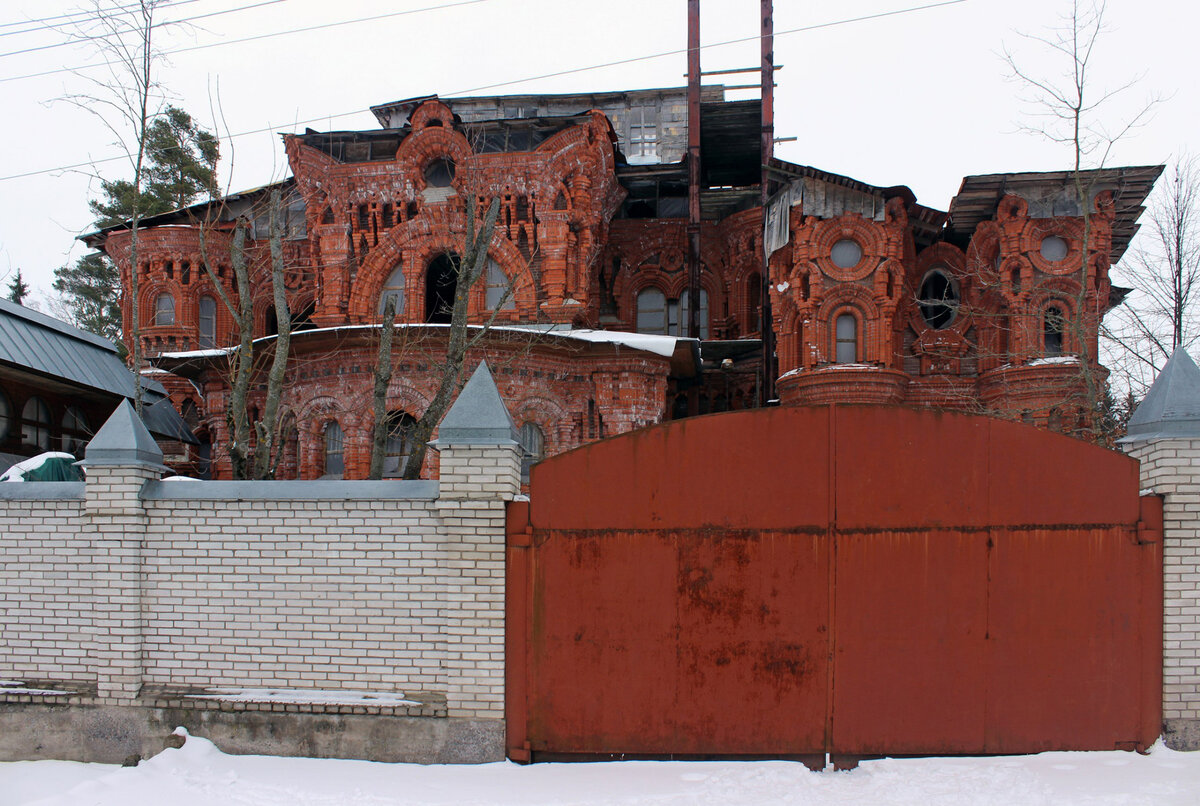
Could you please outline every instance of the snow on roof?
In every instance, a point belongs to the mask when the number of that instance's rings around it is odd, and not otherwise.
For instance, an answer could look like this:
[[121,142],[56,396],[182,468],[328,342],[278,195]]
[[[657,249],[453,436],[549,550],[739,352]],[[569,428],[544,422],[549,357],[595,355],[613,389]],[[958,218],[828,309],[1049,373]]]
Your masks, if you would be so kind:
[[[533,325],[505,325],[490,327],[491,331],[533,334],[543,337],[563,338],[597,344],[608,344],[642,351],[669,358],[673,355],[679,342],[694,342],[698,340],[682,337],[580,328],[576,329]],[[235,347],[185,351],[164,352],[159,354],[160,359],[185,360],[222,357],[234,352]],[[333,327],[308,329],[293,332],[293,338],[322,333],[348,333],[367,330],[377,330],[380,325],[345,325]],[[412,328],[449,328],[449,324],[424,323],[397,326]],[[255,339],[255,344],[274,339],[273,335]],[[482,329],[482,325],[469,325],[472,330]]]

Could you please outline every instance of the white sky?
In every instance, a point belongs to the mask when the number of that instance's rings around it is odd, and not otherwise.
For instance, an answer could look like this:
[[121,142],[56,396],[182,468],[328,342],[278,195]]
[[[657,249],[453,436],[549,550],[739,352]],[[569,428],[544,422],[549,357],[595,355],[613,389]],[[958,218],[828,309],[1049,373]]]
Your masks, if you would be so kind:
[[[369,129],[377,126],[369,105],[424,94],[493,94],[609,90],[684,85],[684,54],[495,87],[489,85],[685,48],[687,0],[476,0],[278,0],[262,7],[208,18],[190,32],[163,33],[164,49],[225,43],[171,56],[158,74],[171,99],[213,130],[247,134],[222,143],[222,167],[227,188],[242,190],[283,176],[286,168],[277,133],[304,129]],[[921,11],[789,34],[784,31],[923,5],[921,0],[843,0],[834,4],[776,0],[776,136],[799,138],[777,146],[777,156],[882,186],[907,184],[923,204],[945,210],[965,174],[1069,168],[1070,149],[1016,131],[1027,110],[998,53],[1007,42],[1033,74],[1057,76],[1065,65],[1047,59],[1015,32],[1039,32],[1056,23],[1068,0],[970,0]],[[0,132],[0,278],[20,268],[39,296],[49,294],[54,269],[83,253],[73,237],[91,228],[86,201],[98,191],[88,172],[115,179],[132,175],[127,163],[111,162],[75,171],[48,170],[118,155],[111,136],[89,112],[55,99],[91,89],[83,75],[63,72],[32,78],[19,77],[95,61],[94,55],[74,45],[18,54],[13,51],[64,42],[62,33],[10,24],[70,11],[79,4],[54,0],[5,0],[0,9],[0,97],[6,124]],[[1200,4],[1168,0],[1110,0],[1107,32],[1094,58],[1096,90],[1142,76],[1139,84],[1102,111],[1116,122],[1142,106],[1152,93],[1165,97],[1146,126],[1117,145],[1108,165],[1160,164],[1182,149],[1199,150],[1200,90],[1194,76],[1195,31],[1200,23]],[[702,43],[708,45],[757,35],[759,0],[702,0]],[[758,41],[706,48],[701,58],[704,70],[758,66]],[[175,0],[160,16],[171,19],[257,4],[265,0]],[[312,26],[439,6],[447,8],[241,43],[231,41]],[[752,83],[756,76],[727,76],[724,83]]]

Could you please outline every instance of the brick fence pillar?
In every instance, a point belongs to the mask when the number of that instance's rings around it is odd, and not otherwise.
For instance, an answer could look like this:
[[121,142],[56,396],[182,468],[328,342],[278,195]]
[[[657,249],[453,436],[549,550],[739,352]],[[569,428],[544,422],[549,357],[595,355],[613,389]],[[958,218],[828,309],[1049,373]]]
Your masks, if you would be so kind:
[[143,621],[142,617],[143,553],[147,522],[140,495],[144,483],[162,475],[162,453],[128,401],[123,401],[89,443],[83,464],[86,469],[85,532],[90,539],[90,565],[92,572],[92,630],[97,673],[97,695],[101,702],[126,704],[137,700],[142,682]]
[[1200,371],[1182,348],[1175,353],[1129,421],[1127,437],[1121,441],[1127,453],[1140,461],[1140,487],[1163,497],[1164,627],[1163,712],[1165,741],[1172,749],[1200,751]]
[[432,444],[440,453],[439,509],[443,525],[445,563],[440,575],[444,596],[445,652],[443,667],[448,716],[503,719],[504,691],[505,504],[520,492],[521,451],[514,425],[486,365],[482,361],[441,423],[437,441]]

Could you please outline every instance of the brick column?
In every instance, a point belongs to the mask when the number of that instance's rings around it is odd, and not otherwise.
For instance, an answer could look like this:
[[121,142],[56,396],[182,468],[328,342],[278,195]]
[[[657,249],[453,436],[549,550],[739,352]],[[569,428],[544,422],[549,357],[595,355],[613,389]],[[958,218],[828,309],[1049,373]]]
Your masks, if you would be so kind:
[[1163,695],[1164,740],[1174,750],[1200,750],[1200,371],[1182,348],[1174,354],[1128,423],[1128,436],[1121,441],[1127,453],[1140,461],[1140,487],[1163,497],[1164,646]]
[[98,695],[101,702],[127,704],[137,700],[142,682],[143,604],[143,552],[146,530],[146,518],[140,495],[145,482],[162,476],[162,453],[128,402],[124,400],[88,445],[85,455],[86,483],[85,504],[86,532],[90,539],[93,592],[93,623]]
[[439,509],[443,526],[444,565],[439,576],[443,592],[443,614],[445,650],[441,675],[447,696],[447,712],[450,717],[503,718],[504,696],[505,502],[513,499],[520,491],[521,452],[515,428],[485,363],[481,363],[440,425],[438,440],[432,444],[440,453]]

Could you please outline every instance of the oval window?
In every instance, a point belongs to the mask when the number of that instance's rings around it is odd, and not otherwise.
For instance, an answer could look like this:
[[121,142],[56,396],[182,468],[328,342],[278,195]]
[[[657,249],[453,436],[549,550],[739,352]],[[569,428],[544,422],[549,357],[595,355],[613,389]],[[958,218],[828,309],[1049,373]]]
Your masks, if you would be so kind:
[[861,261],[863,254],[862,248],[855,240],[844,238],[835,243],[831,249],[830,258],[837,267],[845,269],[853,268]]
[[959,304],[959,296],[952,278],[942,270],[935,269],[927,273],[922,281],[918,295],[918,304],[924,321],[933,329],[941,329],[951,324],[956,317]]
[[1069,248],[1067,241],[1063,238],[1058,236],[1047,236],[1042,241],[1039,249],[1042,258],[1049,262],[1059,262],[1063,260],[1068,256]]

